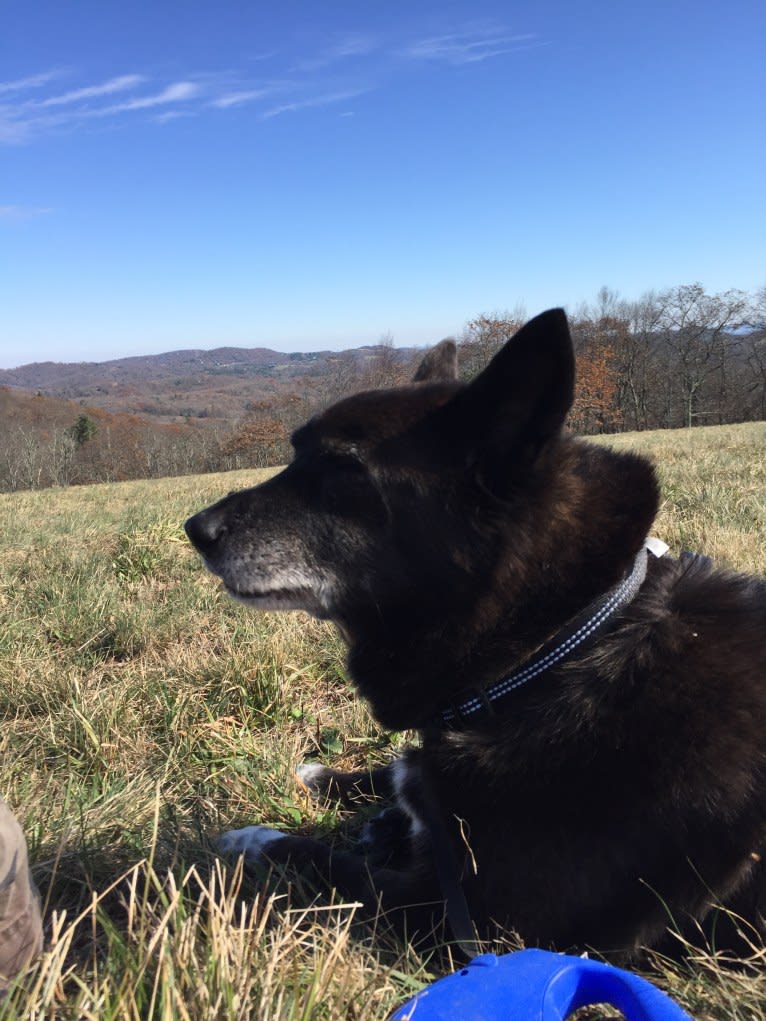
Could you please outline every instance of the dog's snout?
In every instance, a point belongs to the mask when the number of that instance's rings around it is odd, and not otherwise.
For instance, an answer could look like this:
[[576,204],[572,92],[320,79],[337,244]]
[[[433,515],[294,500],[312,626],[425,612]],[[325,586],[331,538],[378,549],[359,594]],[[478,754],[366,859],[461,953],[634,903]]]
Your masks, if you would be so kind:
[[202,554],[212,554],[227,531],[221,512],[214,508],[210,508],[202,511],[189,518],[185,523],[185,532],[192,543]]

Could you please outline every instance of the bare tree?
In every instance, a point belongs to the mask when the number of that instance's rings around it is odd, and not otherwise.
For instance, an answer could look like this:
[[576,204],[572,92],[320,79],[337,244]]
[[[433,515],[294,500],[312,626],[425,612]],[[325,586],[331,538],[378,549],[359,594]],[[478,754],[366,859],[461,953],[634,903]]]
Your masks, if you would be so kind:
[[313,403],[315,411],[321,409],[342,398],[361,391],[394,387],[408,382],[412,374],[412,359],[396,348],[392,334],[388,330],[380,338],[377,345],[339,354],[333,361],[333,370],[322,388],[321,394]]
[[656,343],[659,315],[659,307],[655,294],[648,292],[639,300],[626,305],[623,312],[626,328],[620,332],[615,344],[615,360],[618,377],[618,405],[622,413],[623,429],[644,430],[654,424],[650,410],[653,381],[652,367],[656,359]]
[[48,454],[48,474],[52,485],[68,486],[73,482],[75,473],[75,455],[77,447],[77,442],[70,430],[56,431],[51,439]]
[[[681,285],[659,295],[660,314],[658,323],[664,348],[668,355],[681,407],[683,424],[690,427],[701,417],[722,419],[722,406],[725,402],[728,359],[736,330],[742,323],[747,307],[746,296],[740,291],[729,291],[715,295],[707,295],[700,284]],[[709,406],[702,407],[702,398],[707,393]],[[711,397],[712,382],[717,396]]]
[[754,412],[760,419],[766,419],[766,285],[757,294],[751,310],[749,328],[744,335],[743,340],[744,361],[749,371],[749,378],[747,389],[751,396]]
[[499,350],[518,330],[525,320],[525,313],[522,307],[517,305],[513,312],[496,312],[490,315],[480,315],[469,321],[464,328],[458,341],[460,377],[467,382],[481,372]]

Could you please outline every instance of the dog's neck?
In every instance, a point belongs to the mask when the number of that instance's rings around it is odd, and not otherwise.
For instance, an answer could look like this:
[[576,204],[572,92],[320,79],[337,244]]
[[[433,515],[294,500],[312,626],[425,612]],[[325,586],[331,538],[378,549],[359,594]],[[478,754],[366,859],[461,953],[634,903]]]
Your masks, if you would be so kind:
[[651,467],[641,459],[575,441],[564,440],[534,501],[529,501],[513,519],[505,541],[502,508],[498,508],[495,532],[498,554],[491,575],[471,592],[438,593],[433,607],[402,598],[390,605],[377,606],[375,615],[364,618],[362,628],[349,627],[349,670],[361,694],[369,699],[374,714],[384,726],[395,730],[426,725],[437,710],[469,687],[485,688],[515,669],[595,599],[610,591],[630,570],[657,511],[657,489]]
[[618,613],[636,597],[645,579],[649,557],[659,558],[667,552],[668,546],[660,540],[650,537],[635,559],[632,569],[619,583],[602,596],[589,604],[522,664],[487,688],[468,690],[436,713],[429,727],[455,729],[470,728],[488,717],[498,717],[517,690],[537,680],[588,648],[606,631],[611,628]]

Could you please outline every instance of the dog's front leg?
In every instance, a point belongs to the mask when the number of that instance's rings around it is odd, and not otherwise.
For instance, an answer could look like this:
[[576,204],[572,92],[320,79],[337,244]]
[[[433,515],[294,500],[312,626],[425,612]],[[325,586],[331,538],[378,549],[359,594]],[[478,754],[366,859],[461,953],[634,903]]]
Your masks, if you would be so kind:
[[297,767],[296,774],[299,781],[315,799],[334,798],[348,804],[360,798],[371,799],[375,798],[390,799],[395,792],[394,775],[396,762],[369,770],[347,771],[337,770],[318,763],[308,762]]
[[219,841],[219,851],[228,856],[242,855],[251,865],[288,865],[298,868],[311,866],[328,889],[335,889],[346,900],[360,903],[365,917],[371,919],[382,915],[400,932],[410,938],[433,936],[443,924],[444,904],[431,855],[423,849],[411,870],[373,867],[359,855],[333,850],[330,845],[312,838],[283,833],[270,827],[256,825],[228,832]]

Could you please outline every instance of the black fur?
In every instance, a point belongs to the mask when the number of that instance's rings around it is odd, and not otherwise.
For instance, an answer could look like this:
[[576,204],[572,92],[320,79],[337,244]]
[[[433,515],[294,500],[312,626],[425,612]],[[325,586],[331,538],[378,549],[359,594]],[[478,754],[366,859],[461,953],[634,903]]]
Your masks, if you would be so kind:
[[[234,596],[265,608],[301,608],[336,621],[348,643],[350,676],[383,726],[422,729],[422,744],[399,769],[397,783],[383,770],[374,780],[393,791],[415,822],[428,814],[424,788],[449,827],[473,918],[483,935],[514,929],[531,945],[585,947],[628,957],[641,945],[663,946],[669,925],[686,930],[719,904],[732,903],[760,932],[763,891],[760,863],[766,828],[766,584],[695,561],[653,560],[639,596],[622,611],[615,627],[593,647],[518,692],[504,715],[455,732],[427,726],[436,711],[470,687],[485,687],[506,674],[629,569],[652,525],[659,499],[653,470],[644,459],[584,443],[561,432],[573,396],[574,362],[565,315],[556,309],[529,322],[468,387],[456,382],[454,350],[444,343],[426,357],[412,386],[354,396],[338,403],[296,432],[292,465],[261,486],[228,497],[187,521],[188,535]],[[392,910],[441,901],[428,835],[416,824],[404,866],[381,869],[304,837],[271,838],[268,858],[310,860],[343,895]],[[312,781],[342,794],[364,778],[344,781],[329,770]],[[431,924],[433,913],[417,907],[407,914],[408,931]]]

